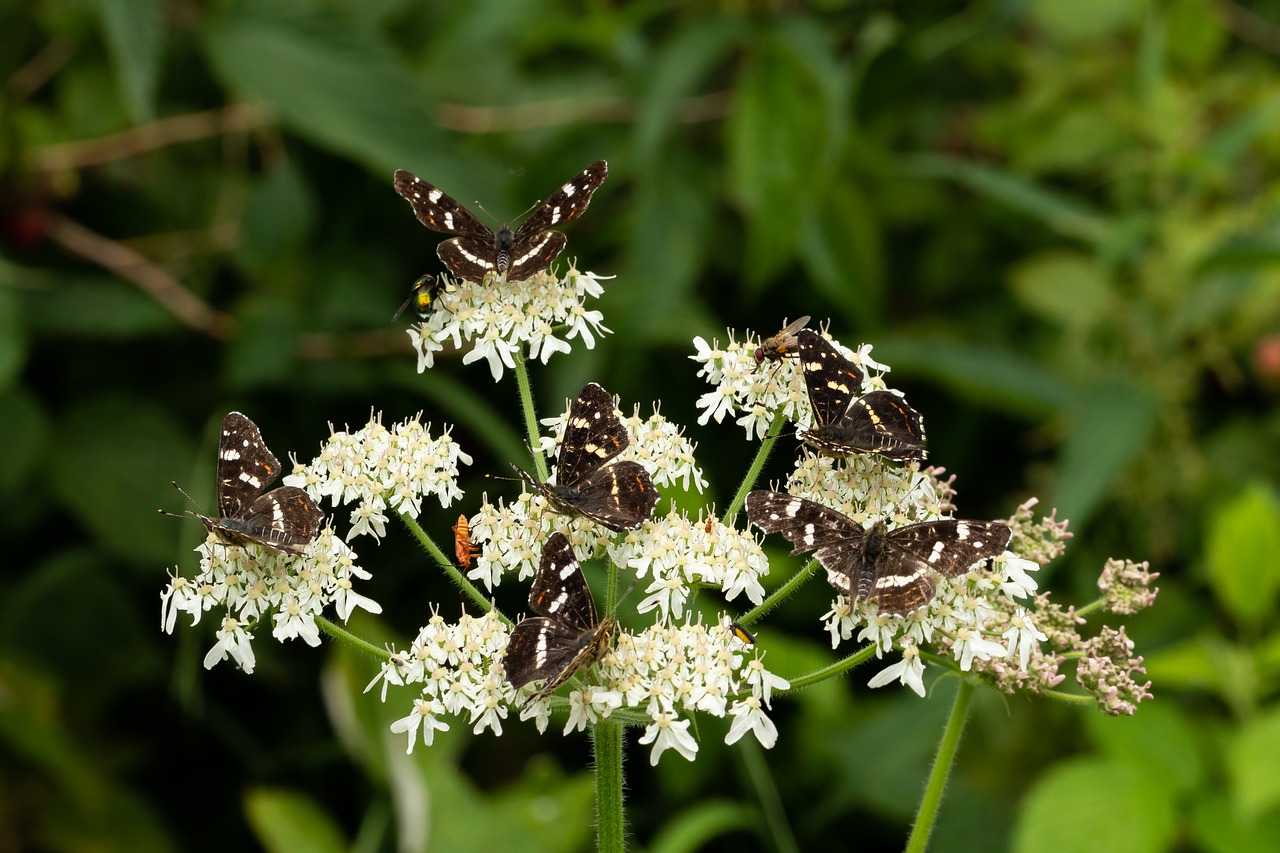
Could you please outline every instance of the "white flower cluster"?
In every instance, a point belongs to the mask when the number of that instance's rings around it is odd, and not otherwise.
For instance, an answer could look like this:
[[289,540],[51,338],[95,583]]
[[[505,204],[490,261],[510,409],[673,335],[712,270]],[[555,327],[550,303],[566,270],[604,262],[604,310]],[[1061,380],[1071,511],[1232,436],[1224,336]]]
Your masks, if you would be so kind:
[[673,508],[667,516],[653,519],[608,547],[609,557],[616,565],[634,570],[638,579],[648,577],[652,580],[645,590],[647,596],[637,606],[640,613],[659,610],[661,622],[682,617],[688,596],[700,585],[720,589],[729,601],[744,593],[753,604],[761,604],[765,592],[759,580],[768,573],[768,560],[753,534],[711,520],[709,525],[701,516],[695,521]]
[[207,669],[229,656],[246,672],[252,673],[256,662],[251,643],[254,629],[264,617],[271,619],[273,637],[280,642],[299,637],[312,647],[321,642],[315,618],[331,602],[339,618],[345,622],[356,606],[376,614],[382,612],[379,604],[353,591],[352,579],[368,579],[370,574],[355,564],[352,550],[326,525],[300,556],[280,555],[257,546],[228,546],[211,536],[195,550],[201,555],[200,572],[192,579],[173,575],[162,595],[162,630],[172,634],[179,613],[190,614],[193,626],[205,611],[220,607],[226,612],[218,629],[216,642],[203,661]]
[[307,465],[298,466],[282,483],[303,488],[318,502],[329,496],[333,506],[357,502],[350,515],[352,526],[347,539],[366,533],[378,539],[386,535],[387,509],[418,517],[424,496],[435,496],[444,508],[464,496],[457,484],[459,462],[470,465],[472,460],[452,439],[447,430],[437,438],[430,437],[429,425],[422,425],[416,416],[389,428],[382,425],[380,412],[364,427],[354,432],[332,430],[319,455]]
[[[736,342],[730,330],[728,343],[723,350],[715,339],[709,344],[701,337],[694,337],[696,353],[690,358],[701,364],[698,374],[715,388],[698,399],[697,407],[703,411],[698,421],[702,426],[712,419],[721,424],[726,415],[737,416],[736,423],[745,429],[748,438],[762,439],[768,434],[775,412],[781,411],[784,418],[805,431],[813,425],[807,398],[807,393],[797,358],[783,358],[773,363],[757,363],[754,356],[758,344],[749,331],[745,342]],[[855,364],[861,366],[866,377],[862,391],[866,392],[886,387],[880,375],[890,369],[870,358],[871,344],[864,344],[854,352],[832,340],[836,348]]]
[[[637,633],[618,632],[612,649],[594,670],[599,685],[585,685],[569,694],[569,716],[563,732],[579,730],[620,709],[635,709],[652,720],[639,742],[652,745],[651,761],[654,765],[669,747],[691,761],[699,748],[682,714],[696,711],[735,718],[725,739],[731,745],[750,731],[765,748],[774,746],[778,731],[763,710],[770,706],[772,691],[788,689],[788,682],[765,669],[760,658],[726,627],[688,624],[681,627],[653,626]],[[465,718],[475,734],[488,729],[499,735],[510,708],[520,707],[520,719],[533,719],[540,732],[547,730],[552,698],[529,701],[506,681],[502,658],[509,632],[493,612],[477,618],[464,615],[452,625],[435,614],[406,652],[394,651],[365,691],[381,683],[384,702],[388,686],[421,685],[411,713],[392,724],[392,731],[408,735],[408,749],[411,753],[420,731],[424,744],[431,745],[435,732],[450,728],[443,715]]]
[[523,345],[529,345],[528,357],[547,363],[555,352],[571,352],[569,341],[579,336],[588,350],[594,347],[596,336],[607,333],[600,310],[585,310],[586,297],[597,298],[602,294],[601,277],[571,268],[559,279],[551,271],[541,272],[524,281],[504,283],[500,286],[451,279],[452,288],[441,294],[430,317],[408,329],[418,356],[419,373],[433,366],[435,353],[444,350],[444,341],[452,339],[454,348],[461,349],[464,340],[472,344],[462,363],[487,361],[495,382],[501,379],[504,369],[513,369]]
[[[1018,657],[1024,670],[1034,646],[1048,638],[1036,628],[1030,615],[1011,601],[1030,598],[1038,587],[1030,575],[1040,565],[1007,552],[993,561],[994,573],[981,567],[958,578],[937,577],[937,593],[928,605],[903,616],[881,613],[873,601],[851,600],[840,594],[822,618],[834,648],[855,636],[858,642],[874,642],[878,658],[896,647],[902,650],[903,659],[871,678],[873,688],[896,680],[924,696],[923,667],[919,646],[937,641],[959,664],[963,671],[971,670],[973,660]],[[938,470],[917,470],[914,466],[890,467],[865,456],[841,459],[803,454],[787,483],[787,492],[827,505],[863,524],[883,517],[891,526],[940,519]],[[1017,617],[1003,634],[992,631],[993,625],[1010,623],[1002,615],[1014,612]]]

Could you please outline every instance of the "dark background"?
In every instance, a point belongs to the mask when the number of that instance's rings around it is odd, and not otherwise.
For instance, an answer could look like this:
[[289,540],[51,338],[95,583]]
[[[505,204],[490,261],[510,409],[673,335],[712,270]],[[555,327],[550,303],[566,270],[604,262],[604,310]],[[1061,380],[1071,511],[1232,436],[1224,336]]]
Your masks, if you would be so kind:
[[[980,690],[934,838],[935,850],[1263,850],[1280,834],[1280,637],[1272,624],[1280,578],[1280,184],[1280,4],[1146,0],[872,3],[189,2],[0,2],[0,746],[0,850],[581,850],[592,841],[590,743],[510,721],[503,737],[471,736],[465,720],[408,759],[386,727],[412,700],[361,695],[375,662],[258,636],[256,674],[200,666],[214,619],[162,634],[158,595],[170,570],[194,571],[199,525],[157,517],[155,508],[184,509],[171,478],[211,506],[215,426],[230,408],[250,413],[277,454],[310,458],[334,425],[424,414],[473,453],[462,510],[519,487],[492,481],[520,434],[514,383],[450,357],[420,376],[395,311],[420,273],[437,270],[436,241],[391,189],[392,170],[406,168],[505,221],[597,158],[609,160],[610,178],[569,233],[568,257],[612,279],[599,305],[615,335],[531,373],[547,415],[588,379],[688,426],[718,506],[727,503],[754,451],[733,425],[697,427],[692,337],[777,331],[785,317],[810,314],[847,345],[868,340],[928,422],[931,460],[957,474],[961,515],[1002,518],[1033,494],[1073,523],[1069,553],[1039,574],[1059,602],[1087,604],[1105,557],[1147,558],[1162,575],[1159,606],[1127,622],[1157,695],[1132,719]],[[723,746],[723,721],[700,719],[697,762],[667,754],[655,770],[630,734],[627,796],[637,850],[901,849],[955,685],[930,669],[928,701],[900,688],[866,689],[875,664],[775,704],[779,747]],[[383,617],[352,620],[362,637],[406,643],[436,604],[456,619],[458,596],[397,526],[384,543],[359,545]],[[816,619],[831,592],[814,583],[758,631],[774,671],[801,674],[834,659]],[[420,522],[443,543],[458,510],[427,507]],[[765,474],[783,476],[792,450],[785,442]],[[776,552],[774,583],[793,564]]]

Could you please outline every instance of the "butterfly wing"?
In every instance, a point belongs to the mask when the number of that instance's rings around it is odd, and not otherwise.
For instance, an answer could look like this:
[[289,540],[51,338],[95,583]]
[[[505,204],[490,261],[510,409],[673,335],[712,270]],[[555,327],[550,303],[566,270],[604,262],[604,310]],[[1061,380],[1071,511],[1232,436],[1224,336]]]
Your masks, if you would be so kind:
[[759,490],[749,493],[746,502],[748,519],[767,533],[779,532],[794,545],[792,555],[814,550],[814,556],[827,571],[830,582],[843,592],[849,593],[862,569],[865,532],[857,522],[841,513],[807,499],[772,491]]
[[866,579],[867,597],[876,601],[883,612],[905,614],[932,601],[936,590],[933,573],[956,577],[984,560],[1003,554],[1011,538],[1011,530],[1005,523],[994,521],[974,521],[949,519],[907,525],[888,532],[882,524],[870,535],[867,550],[873,553],[871,577]]
[[437,247],[437,256],[446,267],[458,278],[479,283],[483,281],[486,274],[492,272],[499,272],[496,252],[491,235],[488,239],[479,237],[461,236],[442,241]]
[[407,171],[397,170],[394,175],[394,186],[397,192],[410,203],[417,218],[423,225],[434,231],[478,239],[493,245],[493,232],[473,214],[444,192]]
[[510,265],[507,271],[507,281],[522,281],[543,270],[547,269],[561,252],[567,243],[567,238],[563,233],[556,231],[544,231],[523,242],[517,240],[512,249]]
[[285,486],[255,498],[242,518],[221,520],[221,531],[240,535],[270,549],[296,555],[318,535],[324,514],[305,491],[297,487]]
[[505,654],[505,668],[508,681],[516,688],[535,680],[547,680],[534,698],[540,698],[553,692],[580,668],[595,662],[606,652],[612,631],[613,622],[598,623],[595,605],[578,561],[567,538],[560,532],[551,536],[544,548],[529,600],[530,607],[537,616],[523,620],[512,629]]
[[574,488],[583,479],[606,464],[629,445],[629,438],[625,425],[617,414],[612,396],[597,383],[588,383],[580,392],[570,409],[559,451],[555,480],[559,486]]
[[281,465],[264,443],[257,425],[242,413],[232,411],[224,419],[221,429],[218,454],[216,495],[219,514],[225,518],[238,518],[248,509],[254,498],[280,476]]
[[838,422],[814,431],[815,441],[821,449],[823,440],[837,445],[840,450],[876,454],[896,461],[924,461],[927,457],[925,432],[921,415],[909,405],[901,395],[885,390],[877,390],[853,401]]
[[857,396],[863,381],[862,371],[844,356],[827,340],[812,330],[801,329],[796,334],[804,378],[815,421],[820,426],[835,423],[844,415],[850,404]]
[[659,496],[646,469],[639,463],[632,461],[621,461],[595,470],[578,482],[575,488],[571,490],[561,487],[548,487],[556,492],[554,500],[568,506],[572,512],[585,516],[616,532],[638,528],[651,516]]
[[517,248],[543,232],[574,220],[586,210],[594,193],[608,176],[607,161],[601,160],[592,164],[564,184],[535,209],[516,231],[514,241]]

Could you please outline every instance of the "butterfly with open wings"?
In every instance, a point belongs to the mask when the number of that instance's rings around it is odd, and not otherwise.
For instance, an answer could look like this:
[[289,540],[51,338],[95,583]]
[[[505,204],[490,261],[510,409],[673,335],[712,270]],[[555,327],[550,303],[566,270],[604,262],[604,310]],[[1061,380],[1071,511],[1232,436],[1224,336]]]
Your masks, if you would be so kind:
[[418,220],[429,229],[456,236],[441,242],[437,248],[438,257],[458,278],[481,283],[487,274],[505,275],[508,281],[520,281],[548,268],[565,247],[567,239],[563,233],[550,229],[574,220],[586,210],[593,194],[608,176],[607,163],[601,160],[592,164],[562,186],[536,208],[514,231],[507,224],[495,232],[449,195],[407,171],[397,170],[393,178],[396,191],[410,203]]
[[844,514],[805,498],[768,490],[751,491],[745,501],[748,518],[767,533],[779,532],[795,546],[792,554],[814,551],[814,556],[827,571],[829,583],[852,599],[876,601],[881,612],[902,615],[928,604],[937,592],[933,573],[951,577],[962,574],[976,564],[1003,553],[1011,540],[1012,530],[1003,522],[946,519],[910,524],[891,530],[881,518],[868,529]]

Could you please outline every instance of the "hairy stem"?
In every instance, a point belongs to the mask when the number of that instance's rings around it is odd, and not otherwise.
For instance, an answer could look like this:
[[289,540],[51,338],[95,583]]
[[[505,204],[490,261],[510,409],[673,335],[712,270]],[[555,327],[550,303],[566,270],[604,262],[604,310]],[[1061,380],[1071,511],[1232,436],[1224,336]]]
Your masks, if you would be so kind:
[[767,435],[761,444],[753,461],[733,498],[722,514],[722,521],[730,525],[744,504],[747,494],[754,488],[768,457],[780,436],[780,431],[785,421],[781,408],[774,413]]
[[906,847],[907,853],[923,853],[926,849],[939,809],[942,798],[954,761],[965,725],[975,688],[968,679],[961,678],[949,717],[943,732],[925,791]]
[[[398,513],[398,517],[461,591],[486,613],[495,607],[487,596],[466,578],[438,547],[413,517],[403,513]],[[499,611],[499,616],[509,628],[513,622]]]
[[625,830],[623,788],[623,726],[610,719],[601,719],[592,728],[592,737],[596,790],[596,811],[597,853],[625,853]]
[[[515,372],[528,441],[531,448],[537,448],[540,436],[540,431],[523,349],[523,347],[515,360]],[[535,451],[532,456],[537,479],[541,482],[545,482],[549,476],[546,462],[542,454]]]

